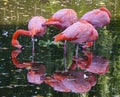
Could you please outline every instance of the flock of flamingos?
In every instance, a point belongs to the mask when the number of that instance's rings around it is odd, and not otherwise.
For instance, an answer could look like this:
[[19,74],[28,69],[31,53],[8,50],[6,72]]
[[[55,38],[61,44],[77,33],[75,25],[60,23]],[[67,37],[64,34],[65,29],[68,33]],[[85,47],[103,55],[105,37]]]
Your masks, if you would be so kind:
[[[84,51],[83,52],[87,57],[87,59],[82,58],[82,57],[77,60],[77,64],[78,63],[80,68],[92,72],[92,73],[79,71],[75,72],[71,71],[76,69],[78,65],[76,65],[76,57],[73,59],[73,63],[72,64],[69,68],[70,71],[67,72],[57,72],[51,77],[46,77],[45,74],[45,66],[42,64],[30,62],[26,63],[21,63],[17,60],[17,56],[21,53],[22,46],[17,39],[20,35],[24,35],[32,37],[33,45],[33,51],[34,49],[34,36],[38,36],[42,37],[46,32],[47,26],[54,26],[59,29],[63,30],[62,32],[54,36],[54,41],[56,42],[64,40],[65,41],[64,46],[66,45],[66,41],[77,44],[76,51],[76,56],[79,56],[78,55],[78,45],[81,44],[83,49],[89,47],[93,46],[93,42],[97,40],[99,35],[96,29],[97,28],[101,28],[110,23],[111,14],[109,10],[108,9],[104,7],[100,7],[99,9],[95,9],[86,13],[79,19],[78,20],[77,13],[72,9],[62,9],[56,12],[51,18],[47,19],[41,16],[35,16],[29,21],[28,26],[28,31],[20,29],[15,32],[12,37],[12,46],[13,46],[19,49],[18,50],[17,52],[16,50],[12,52],[12,60],[16,67],[21,68],[25,68],[31,66],[32,69],[29,69],[27,76],[29,82],[37,84],[40,84],[44,82],[54,88],[55,90],[65,92],[69,92],[71,91],[77,93],[84,93],[90,90],[92,86],[96,85],[96,78],[93,73],[103,74],[105,74],[108,69],[109,61],[106,59],[100,56],[96,56],[92,55],[92,52]],[[66,51],[66,47],[64,47],[65,52]],[[92,62],[91,64],[91,60],[93,60]],[[89,65],[84,65],[87,64]]]
[[12,46],[16,47],[20,49],[22,48],[22,44],[21,46],[17,39],[20,35],[24,35],[32,37],[34,39],[35,36],[40,36],[42,37],[46,32],[47,26],[49,26],[51,25],[63,30],[64,31],[60,33],[55,36],[54,37],[54,41],[58,42],[59,41],[64,40],[71,41],[69,42],[77,44],[81,44],[85,43],[86,44],[82,47],[84,48],[89,47],[93,45],[93,41],[95,41],[98,37],[98,33],[96,29],[97,28],[101,28],[106,25],[110,23],[110,19],[111,15],[110,11],[107,8],[103,7],[98,8],[100,9],[95,9],[91,11],[90,11],[85,14],[79,19],[78,20],[77,13],[72,9],[62,9],[56,12],[52,17],[47,20],[44,17],[40,16],[35,16],[29,21],[28,26],[28,31],[20,29],[16,31],[13,35],[12,40]]

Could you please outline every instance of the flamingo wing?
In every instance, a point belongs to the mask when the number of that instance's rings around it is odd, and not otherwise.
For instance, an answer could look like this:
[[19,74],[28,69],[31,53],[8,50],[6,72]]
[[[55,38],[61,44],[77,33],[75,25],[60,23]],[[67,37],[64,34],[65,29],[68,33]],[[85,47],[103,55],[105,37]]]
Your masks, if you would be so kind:
[[110,23],[110,16],[111,16],[109,11],[107,11],[103,8],[102,7],[99,9],[95,9],[91,11],[88,12],[81,17],[82,20],[85,20],[92,24],[95,28],[100,28]]
[[86,22],[78,22],[74,23],[74,24],[70,26],[61,33],[57,35],[53,38],[55,38],[55,41],[66,40],[76,43],[81,43],[91,41],[93,41],[97,38],[98,34],[94,27],[90,24]]
[[48,20],[45,24],[48,25],[52,25],[60,29],[64,29],[68,27],[74,23],[78,20],[77,13],[72,9],[62,9],[58,11],[49,19]]

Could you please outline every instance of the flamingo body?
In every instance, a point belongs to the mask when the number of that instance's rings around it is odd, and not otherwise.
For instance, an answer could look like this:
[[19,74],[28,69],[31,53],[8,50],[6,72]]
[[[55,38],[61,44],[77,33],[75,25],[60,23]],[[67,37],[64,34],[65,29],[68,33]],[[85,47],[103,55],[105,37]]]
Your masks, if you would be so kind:
[[40,16],[35,16],[29,21],[28,26],[28,30],[30,31],[19,29],[21,30],[18,30],[13,34],[12,39],[12,46],[19,48],[19,49],[22,48],[22,47],[17,39],[20,35],[31,36],[29,37],[39,36],[43,36],[46,32],[46,27],[43,27],[42,24],[44,24],[46,20],[45,21],[44,17]]
[[56,35],[55,37],[54,35],[55,40],[53,41],[57,41],[55,42],[63,40],[67,40],[73,43],[80,44],[86,42],[90,42],[95,41],[98,37],[98,33],[94,27],[89,23],[83,20],[79,20],[81,21],[77,22],[70,26],[61,33]]
[[63,9],[59,10],[49,19],[48,20],[45,24],[48,25],[52,25],[60,29],[65,29],[74,23],[77,22],[78,19],[77,14],[73,9]]
[[44,24],[46,20],[45,21],[44,17],[40,16],[36,16],[32,18],[29,22],[28,27],[29,31],[31,31],[31,35],[32,37],[37,36],[43,36],[44,35],[46,31],[46,27],[43,27],[42,24]]
[[95,9],[91,11],[88,12],[81,17],[82,20],[85,20],[92,24],[95,28],[101,28],[106,25],[110,23],[110,19],[111,15],[110,11],[106,8],[104,7],[100,7],[99,9]]

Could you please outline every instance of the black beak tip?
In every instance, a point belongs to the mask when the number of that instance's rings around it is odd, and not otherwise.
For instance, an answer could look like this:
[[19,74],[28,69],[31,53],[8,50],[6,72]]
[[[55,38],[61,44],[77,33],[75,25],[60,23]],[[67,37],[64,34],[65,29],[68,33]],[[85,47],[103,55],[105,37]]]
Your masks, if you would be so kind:
[[24,50],[25,48],[25,46],[23,46],[22,45],[21,50]]
[[42,27],[46,27],[47,25],[46,24],[42,24]]
[[83,50],[83,47],[81,46],[85,46],[83,44],[79,44],[80,51],[81,50]]

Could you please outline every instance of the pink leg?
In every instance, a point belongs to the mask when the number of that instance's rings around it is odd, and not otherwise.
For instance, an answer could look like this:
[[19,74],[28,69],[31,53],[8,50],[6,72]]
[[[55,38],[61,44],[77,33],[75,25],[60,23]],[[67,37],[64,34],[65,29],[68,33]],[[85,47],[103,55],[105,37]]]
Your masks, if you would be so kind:
[[67,66],[66,61],[66,45],[67,41],[65,39],[64,45],[64,49],[63,47],[64,51],[64,61],[65,71],[67,68],[66,64]]
[[76,61],[76,65],[78,69],[78,56],[79,44],[77,44],[76,47],[76,56],[75,54]]
[[35,52],[34,54],[35,50],[35,46],[33,45],[35,45],[34,41],[34,37],[32,37],[32,61],[34,61]]

